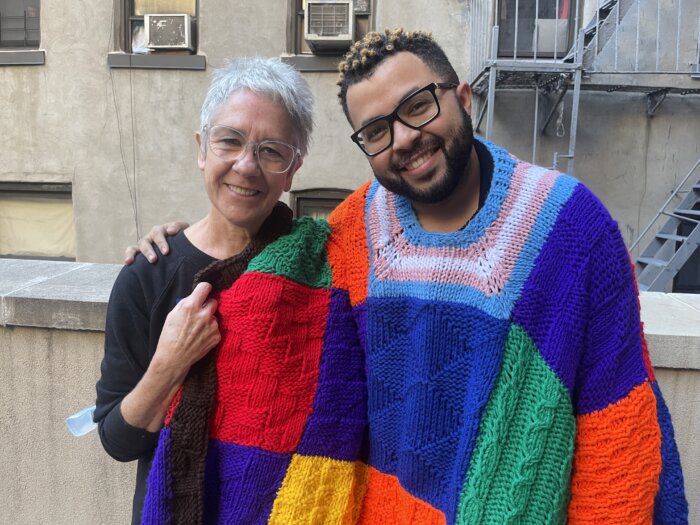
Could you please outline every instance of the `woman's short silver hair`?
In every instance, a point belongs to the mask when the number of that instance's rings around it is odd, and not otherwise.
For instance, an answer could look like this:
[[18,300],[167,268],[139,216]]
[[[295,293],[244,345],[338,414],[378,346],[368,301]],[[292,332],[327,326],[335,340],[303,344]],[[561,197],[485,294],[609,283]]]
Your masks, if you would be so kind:
[[202,106],[200,117],[200,126],[202,154],[206,156],[206,131],[216,113],[226,102],[233,93],[240,89],[247,89],[255,93],[268,96],[275,102],[283,104],[300,136],[299,148],[303,157],[307,153],[313,127],[313,93],[308,83],[296,69],[276,58],[245,57],[231,60],[227,65],[213,72],[211,84]]

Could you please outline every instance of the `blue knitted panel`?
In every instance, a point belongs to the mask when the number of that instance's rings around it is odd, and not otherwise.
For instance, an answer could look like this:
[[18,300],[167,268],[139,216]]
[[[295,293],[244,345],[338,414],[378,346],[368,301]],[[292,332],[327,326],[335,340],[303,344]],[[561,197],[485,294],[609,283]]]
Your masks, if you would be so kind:
[[172,467],[169,460],[172,440],[170,427],[164,427],[160,434],[158,443],[147,482],[149,489],[145,497],[141,521],[142,525],[158,525],[171,523],[171,514],[170,503],[172,499]]
[[262,525],[267,523],[277,491],[281,485],[291,459],[291,454],[280,454],[240,445],[210,440],[207,456],[207,462],[205,474],[205,497],[204,524],[219,524]]
[[670,413],[665,403],[657,383],[653,381],[652,386],[657,402],[657,415],[661,430],[661,441],[662,469],[659,484],[659,491],[655,499],[654,520],[654,525],[688,525],[688,504],[685,497],[683,476],[678,451],[674,444],[674,433]]
[[297,453],[308,456],[320,456],[340,460],[352,461],[358,459],[366,430],[367,420],[367,403],[364,353],[360,347],[357,337],[357,327],[352,314],[348,292],[331,288],[331,297],[318,381],[314,399],[313,411],[309,416]]
[[412,299],[370,298],[366,302],[368,391],[370,438],[370,465],[385,473],[396,475],[410,493],[444,512],[448,524],[453,521],[459,495],[465,478],[483,412],[498,373],[509,324],[468,306],[452,303],[429,302]]
[[544,358],[573,396],[576,413],[587,413],[601,409],[624,398],[633,388],[643,382],[647,376],[642,357],[638,304],[628,255],[616,225],[598,199],[584,185],[579,185],[561,212],[535,263],[534,268],[513,311],[513,321],[521,325],[535,343]]

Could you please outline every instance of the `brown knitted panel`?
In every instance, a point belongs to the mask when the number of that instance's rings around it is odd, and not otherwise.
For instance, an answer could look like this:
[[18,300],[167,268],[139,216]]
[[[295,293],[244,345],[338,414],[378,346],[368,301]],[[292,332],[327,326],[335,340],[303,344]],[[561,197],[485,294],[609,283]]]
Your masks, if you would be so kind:
[[[184,383],[179,402],[170,423],[172,440],[171,459],[172,464],[173,524],[201,524],[203,520],[203,492],[209,424],[216,392],[216,362],[214,349],[192,367]],[[292,221],[292,212],[285,204],[278,203],[257,234],[243,251],[234,257],[212,263],[195,276],[194,287],[200,282],[209,282],[213,287],[212,294],[216,294],[230,287],[245,271],[251,260],[273,241],[291,231]]]

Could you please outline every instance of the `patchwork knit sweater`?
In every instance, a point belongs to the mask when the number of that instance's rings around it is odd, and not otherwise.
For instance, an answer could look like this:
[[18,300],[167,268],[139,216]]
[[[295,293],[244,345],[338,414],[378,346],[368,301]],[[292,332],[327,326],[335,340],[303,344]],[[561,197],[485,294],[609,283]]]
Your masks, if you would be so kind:
[[240,256],[213,264],[196,279],[214,284],[222,340],[214,351],[193,368],[174,400],[162,429],[149,478],[142,520],[143,524],[183,523],[259,524],[356,523],[367,466],[358,461],[366,429],[367,411],[364,360],[346,291],[332,289],[326,246],[330,230],[327,222],[304,219],[292,223],[289,209],[279,204],[250,246]]
[[[156,452],[143,517],[145,523],[431,524],[576,523],[687,523],[687,506],[670,417],[653,376],[641,330],[638,299],[630,261],[616,225],[599,201],[577,180],[520,161],[486,142],[494,167],[490,192],[482,208],[463,230],[448,235],[423,231],[408,202],[371,182],[350,196],[331,216],[332,235],[323,221],[295,221],[290,233],[262,236],[246,254],[204,275],[217,289],[222,340],[215,352],[196,365],[174,402]],[[363,438],[368,423],[369,447],[364,453]]]
[[369,467],[360,522],[382,524],[608,523],[612,524],[687,523],[687,510],[682,475],[669,414],[653,375],[640,323],[638,297],[630,259],[616,224],[596,197],[575,179],[519,161],[504,150],[484,141],[495,166],[490,191],[483,207],[463,230],[453,233],[433,233],[423,230],[407,200],[387,191],[374,180],[350,196],[331,217],[333,233],[328,249],[335,290],[347,291],[366,355],[369,426]]

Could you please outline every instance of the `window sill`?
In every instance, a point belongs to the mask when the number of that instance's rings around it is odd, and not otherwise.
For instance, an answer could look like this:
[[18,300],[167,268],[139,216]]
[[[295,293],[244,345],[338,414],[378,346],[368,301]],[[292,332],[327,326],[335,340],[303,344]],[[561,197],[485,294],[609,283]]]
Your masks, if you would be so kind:
[[314,55],[308,54],[300,55],[293,55],[281,56],[281,61],[295,67],[298,71],[305,72],[337,72],[339,63],[343,54],[335,55]]
[[41,65],[45,64],[45,51],[33,49],[31,50],[4,50],[0,51],[0,66],[5,65]]
[[163,69],[186,70],[206,70],[206,59],[204,55],[177,55],[155,54],[133,54],[117,52],[109,53],[107,63],[110,68]]

